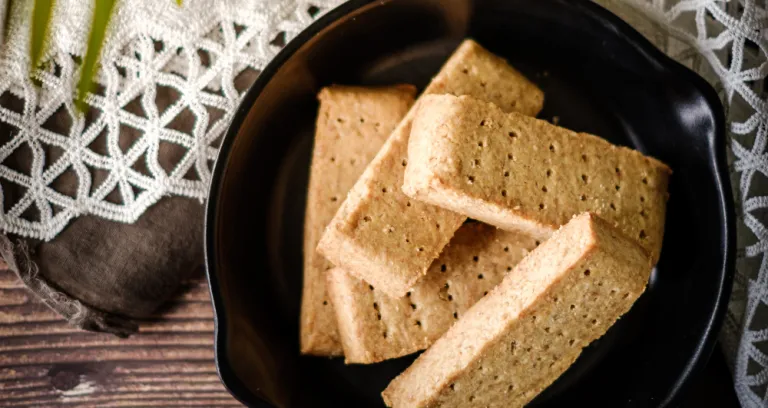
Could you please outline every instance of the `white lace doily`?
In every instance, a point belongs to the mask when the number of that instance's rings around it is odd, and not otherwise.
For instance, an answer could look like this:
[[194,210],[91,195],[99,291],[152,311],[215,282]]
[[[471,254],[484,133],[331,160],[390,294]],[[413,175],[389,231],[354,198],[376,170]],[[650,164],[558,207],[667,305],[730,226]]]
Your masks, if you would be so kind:
[[[248,83],[283,45],[321,13],[342,2],[338,0],[296,0],[246,1],[186,0],[182,9],[171,0],[121,0],[103,55],[98,92],[86,98],[92,112],[82,118],[74,114],[73,96],[93,2],[80,0],[56,0],[52,40],[44,59],[48,67],[29,78],[27,51],[30,1],[16,3],[22,6],[12,12],[12,26],[0,66],[0,196],[0,230],[49,241],[75,217],[87,213],[122,222],[132,222],[164,195],[181,195],[204,200],[217,145]],[[739,259],[732,300],[721,339],[733,369],[737,392],[744,407],[766,406],[768,390],[768,258],[763,256],[768,249],[768,154],[768,102],[765,85],[768,18],[765,1],[743,0],[596,0],[631,23],[668,54],[701,74],[717,88],[728,110],[731,161],[739,212]],[[77,181],[77,189],[59,191],[56,180],[65,176]],[[160,163],[157,155],[168,148],[175,151],[172,163]],[[23,191],[20,195],[7,194],[11,185]],[[7,1],[0,0],[0,12]]]
[[[16,2],[5,55],[0,68],[0,184],[4,193],[21,186],[22,194],[2,194],[0,230],[49,241],[77,215],[92,214],[116,221],[133,222],[151,205],[165,195],[181,195],[204,200],[218,144],[249,81],[264,67],[282,46],[321,13],[342,1],[336,0],[301,1],[187,0],[180,9],[173,0],[120,0],[102,57],[98,93],[88,95],[89,115],[75,115],[73,97],[92,13],[93,1],[57,0],[52,27],[52,40],[44,59],[48,68],[28,76],[29,17],[33,1]],[[62,177],[77,181],[77,187],[63,192],[55,180]],[[160,163],[159,151],[173,152],[173,163]],[[55,116],[56,126],[50,123]]]

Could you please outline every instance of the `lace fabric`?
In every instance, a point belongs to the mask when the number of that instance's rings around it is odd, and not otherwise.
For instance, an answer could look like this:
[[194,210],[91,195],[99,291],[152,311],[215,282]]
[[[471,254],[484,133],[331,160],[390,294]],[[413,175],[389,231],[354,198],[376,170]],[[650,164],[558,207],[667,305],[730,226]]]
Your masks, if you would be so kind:
[[[0,66],[0,230],[51,241],[75,216],[90,214],[121,222],[132,223],[150,206],[166,195],[180,195],[204,200],[218,144],[246,87],[282,46],[320,14],[339,4],[341,0],[280,0],[256,2],[245,0],[187,0],[181,9],[171,0],[121,0],[103,51],[96,92],[85,98],[90,110],[86,116],[75,115],[73,96],[93,1],[57,0],[50,44],[46,48],[44,68],[29,74],[28,44],[31,1],[17,2]],[[768,99],[766,93],[768,22],[765,0],[595,0],[624,18],[667,54],[699,73],[716,87],[726,107],[729,124],[729,153],[739,216],[739,256],[733,294],[720,340],[732,366],[738,396],[745,407],[766,406],[768,391],[768,275],[766,213],[768,206]],[[8,6],[6,0],[0,0],[0,12]]]
[[[0,227],[5,232],[46,240],[54,238],[75,216],[88,213],[121,222],[133,223],[148,207],[167,194],[205,199],[218,144],[249,82],[286,43],[318,15],[341,1],[289,1],[273,2],[190,0],[181,8],[173,1],[121,0],[102,55],[97,91],[87,96],[88,115],[76,115],[73,97],[87,36],[86,23],[91,19],[93,3],[79,0],[57,0],[54,12],[51,41],[44,57],[44,68],[28,75],[29,16],[33,2],[17,2],[0,71],[0,132],[3,138],[0,148],[0,184],[4,193]],[[58,180],[76,180],[76,188],[62,189]],[[172,151],[171,160],[158,160],[159,155]]]

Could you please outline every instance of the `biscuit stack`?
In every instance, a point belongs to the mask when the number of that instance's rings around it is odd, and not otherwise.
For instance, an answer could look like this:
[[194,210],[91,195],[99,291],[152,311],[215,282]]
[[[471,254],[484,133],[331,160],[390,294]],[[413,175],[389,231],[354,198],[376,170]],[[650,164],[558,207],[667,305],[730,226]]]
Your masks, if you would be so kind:
[[305,225],[304,287],[301,314],[301,353],[324,356],[344,355],[347,363],[370,364],[428,349],[382,393],[386,404],[395,407],[446,406],[522,406],[543,390],[572,364],[585,346],[605,333],[642,293],[661,249],[670,168],[633,150],[613,145],[596,136],[577,133],[534,118],[542,108],[545,94],[509,64],[468,39],[453,54],[415,103],[415,89],[408,85],[372,88],[332,86],[321,90]]

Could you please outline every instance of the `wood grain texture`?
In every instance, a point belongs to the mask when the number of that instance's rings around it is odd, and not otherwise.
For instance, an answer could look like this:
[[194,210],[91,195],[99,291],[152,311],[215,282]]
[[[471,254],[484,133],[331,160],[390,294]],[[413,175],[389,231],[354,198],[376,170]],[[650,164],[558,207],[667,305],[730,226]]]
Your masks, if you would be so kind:
[[0,379],[0,407],[194,407],[242,406],[224,389],[217,375],[213,361],[213,320],[207,285],[201,277],[185,282],[176,297],[162,310],[142,323],[140,333],[127,339],[119,339],[111,335],[85,332],[70,326],[28,292],[12,273],[0,265]]
[[[84,332],[70,326],[28,292],[0,259],[0,407],[223,407],[242,406],[225,390],[216,373],[213,358],[213,321],[207,285],[201,277],[185,282],[175,298],[162,310],[142,324],[140,333],[126,340],[120,340],[110,335]],[[689,396],[683,400],[683,407],[710,408],[737,408],[738,404],[724,360],[718,351],[709,367],[689,389]]]

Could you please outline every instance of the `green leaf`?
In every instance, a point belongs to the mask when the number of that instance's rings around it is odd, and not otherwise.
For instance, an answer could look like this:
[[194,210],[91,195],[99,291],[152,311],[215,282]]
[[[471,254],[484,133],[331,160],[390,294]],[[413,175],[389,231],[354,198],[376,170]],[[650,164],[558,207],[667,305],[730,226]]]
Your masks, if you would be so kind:
[[45,44],[46,39],[48,36],[55,0],[35,0],[32,19],[32,30],[30,50],[31,62],[30,69],[33,70],[38,67],[41,59]]
[[87,93],[92,90],[93,78],[101,51],[103,45],[105,40],[107,27],[112,15],[117,0],[96,0],[87,49],[81,69],[81,73],[77,88],[78,96],[76,103],[77,107],[81,112],[85,111],[86,105],[84,100]]
[[6,7],[4,11],[2,30],[3,30],[3,34],[2,39],[3,43],[7,42],[10,32],[11,15],[11,11],[14,6],[15,0],[10,0],[6,3]]

